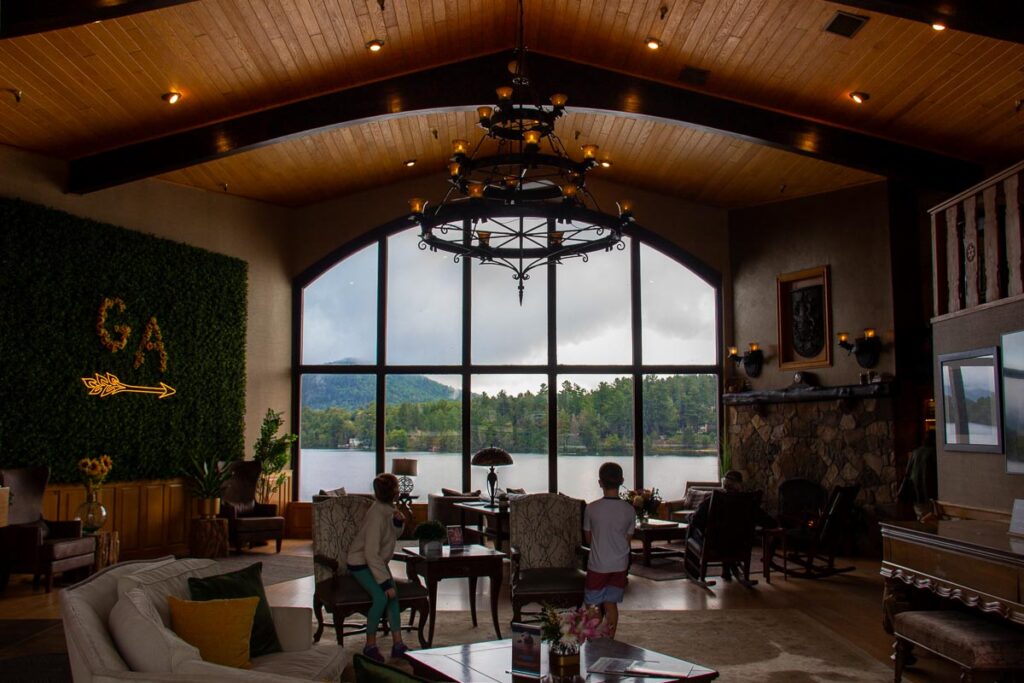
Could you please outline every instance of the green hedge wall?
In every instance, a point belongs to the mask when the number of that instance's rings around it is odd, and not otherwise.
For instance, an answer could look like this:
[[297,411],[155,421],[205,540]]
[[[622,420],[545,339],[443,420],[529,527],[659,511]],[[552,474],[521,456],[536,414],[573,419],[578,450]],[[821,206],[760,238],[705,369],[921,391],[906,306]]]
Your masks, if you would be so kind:
[[[111,455],[115,463],[109,481],[177,477],[188,453],[215,454],[227,460],[243,455],[247,266],[244,261],[16,200],[0,199],[0,265],[0,468],[42,463],[50,465],[52,482],[77,482],[76,462],[83,456]],[[124,392],[104,397],[90,396],[81,378],[111,372],[127,385],[159,387],[162,381],[176,390],[176,394],[162,399],[153,394]],[[126,347],[114,354],[102,345],[96,323],[105,297],[123,299],[126,310],[111,309],[105,326],[116,340],[115,325],[126,324],[132,328]],[[135,354],[151,315],[157,319],[167,354],[167,370],[161,373],[158,352],[148,351],[140,368],[133,367]]]

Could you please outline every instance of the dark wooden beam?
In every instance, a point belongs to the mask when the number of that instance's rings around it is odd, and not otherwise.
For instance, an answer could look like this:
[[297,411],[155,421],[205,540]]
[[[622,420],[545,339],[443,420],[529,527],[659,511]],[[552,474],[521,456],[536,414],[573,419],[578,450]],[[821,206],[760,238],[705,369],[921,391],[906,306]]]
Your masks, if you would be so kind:
[[[213,160],[326,129],[379,118],[453,108],[466,108],[494,101],[494,86],[507,82],[508,53],[502,52],[338,91],[77,159],[70,163],[68,191],[86,193]],[[538,93],[569,92],[571,108],[636,117],[648,117],[689,125],[889,177],[911,180],[943,191],[958,191],[982,179],[982,170],[973,164],[910,146],[810,120],[558,58],[533,53],[529,62]]]
[[1024,44],[1024,4],[1018,0],[828,0],[834,3],[929,24],[939,21],[951,29]]
[[0,39],[37,33],[110,19],[191,2],[196,0],[0,0]]

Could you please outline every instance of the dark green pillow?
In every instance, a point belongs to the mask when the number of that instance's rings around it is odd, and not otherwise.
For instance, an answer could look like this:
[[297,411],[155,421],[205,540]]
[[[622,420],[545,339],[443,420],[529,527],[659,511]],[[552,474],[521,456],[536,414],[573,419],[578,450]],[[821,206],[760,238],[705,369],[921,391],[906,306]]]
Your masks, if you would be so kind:
[[428,679],[421,678],[394,667],[380,663],[365,656],[357,653],[353,660],[356,683],[429,683]]
[[188,579],[189,592],[192,600],[200,601],[254,597],[259,597],[259,602],[256,609],[250,641],[250,658],[282,651],[277,635],[270,608],[265,593],[262,581],[262,562],[257,562],[249,566],[234,572],[202,578],[192,577]]

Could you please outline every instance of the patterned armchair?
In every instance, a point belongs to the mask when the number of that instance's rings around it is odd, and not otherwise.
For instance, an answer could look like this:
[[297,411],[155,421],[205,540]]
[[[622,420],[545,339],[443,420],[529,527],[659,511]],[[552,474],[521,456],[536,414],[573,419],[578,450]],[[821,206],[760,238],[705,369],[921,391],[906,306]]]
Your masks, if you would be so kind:
[[510,507],[510,540],[512,551],[511,587],[513,611],[513,621],[521,621],[523,606],[532,603],[544,603],[561,607],[580,606],[584,600],[585,578],[582,560],[584,556],[582,522],[585,502],[559,494],[544,493],[527,495],[512,501]]
[[[314,608],[318,624],[313,642],[318,642],[326,625],[335,627],[338,644],[343,644],[344,636],[365,632],[365,624],[355,624],[344,621],[352,614],[366,614],[371,605],[371,598],[349,573],[347,565],[348,551],[362,527],[366,513],[373,503],[372,499],[358,495],[343,495],[323,499],[313,504],[313,540],[315,585]],[[429,606],[427,589],[417,582],[395,578],[401,610],[412,609],[412,614],[407,629],[414,630],[415,616],[419,612],[419,625],[415,628],[421,647],[426,647],[424,632]],[[325,606],[331,611],[333,623],[325,624],[323,613]]]

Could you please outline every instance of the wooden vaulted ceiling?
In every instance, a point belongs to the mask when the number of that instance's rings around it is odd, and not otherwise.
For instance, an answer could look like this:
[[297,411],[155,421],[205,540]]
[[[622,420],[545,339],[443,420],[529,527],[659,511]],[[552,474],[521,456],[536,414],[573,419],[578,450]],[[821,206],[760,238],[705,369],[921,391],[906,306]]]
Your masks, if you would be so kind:
[[[0,91],[0,142],[71,160],[346,88],[513,47],[516,12],[513,0],[385,0],[382,12],[377,0],[200,0],[129,16],[0,40],[0,88],[22,91],[21,101]],[[936,32],[922,23],[818,0],[526,0],[526,43],[537,52],[832,125],[993,168],[1024,157],[1024,116],[1014,104],[1024,96],[1024,44],[952,30]],[[558,127],[564,139],[582,130],[615,164],[600,172],[611,180],[650,187],[713,205],[741,206],[868,182],[879,175],[831,164],[798,145],[787,151],[762,145],[704,122],[700,128],[673,121],[637,117],[626,96],[615,112],[573,111]],[[163,179],[245,195],[287,205],[297,205],[443,168],[451,137],[476,138],[473,115],[462,111],[410,113],[294,136],[238,154],[189,165],[177,164]],[[839,8],[871,18],[851,40],[821,30]],[[684,86],[678,78],[685,65],[711,70],[704,86]],[[179,105],[166,106],[159,94],[173,90],[184,93]],[[868,91],[872,99],[857,107],[847,97],[852,90]],[[386,41],[382,52],[373,55],[363,46],[374,37]],[[663,48],[652,52],[643,46],[647,35],[662,40]],[[570,97],[582,83],[560,84]],[[401,165],[407,157],[419,159],[413,170]],[[437,85],[457,91],[459,82]]]

